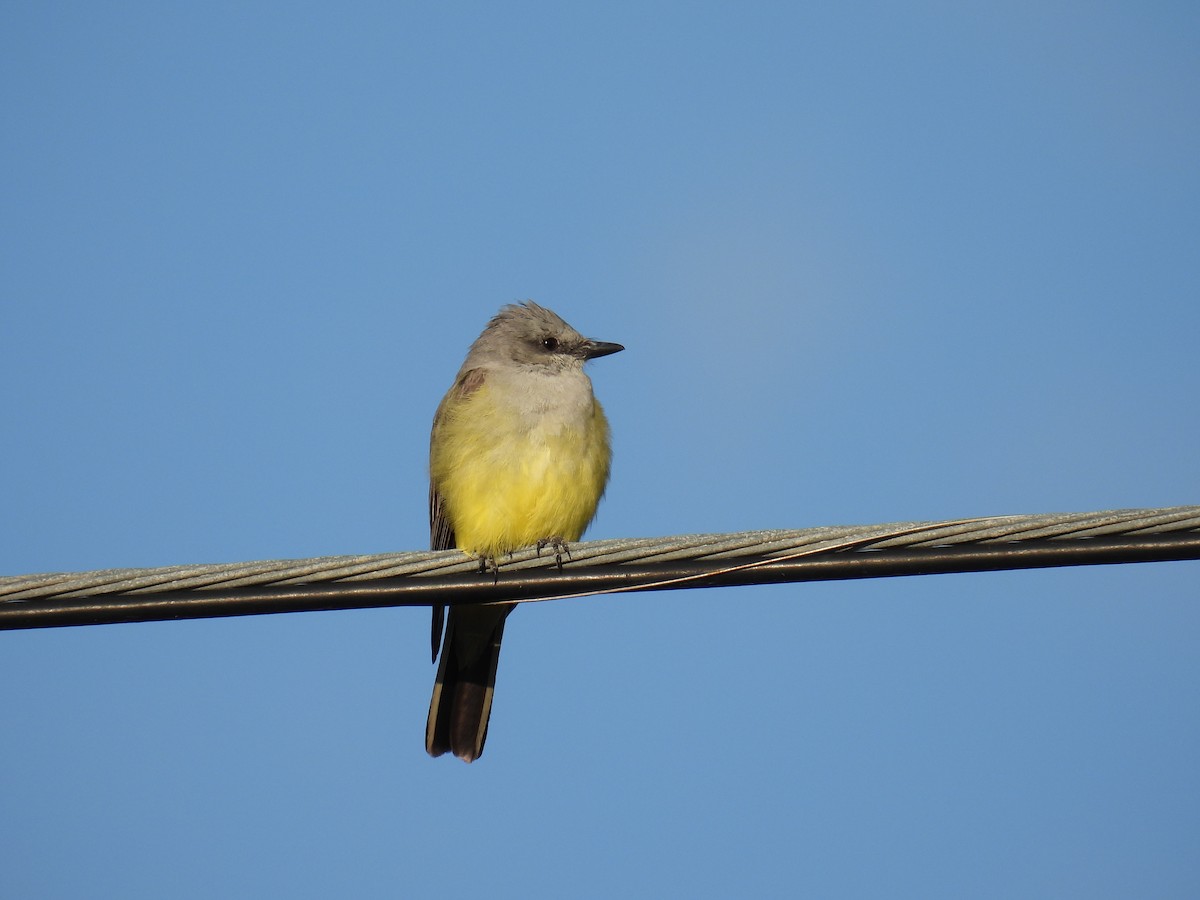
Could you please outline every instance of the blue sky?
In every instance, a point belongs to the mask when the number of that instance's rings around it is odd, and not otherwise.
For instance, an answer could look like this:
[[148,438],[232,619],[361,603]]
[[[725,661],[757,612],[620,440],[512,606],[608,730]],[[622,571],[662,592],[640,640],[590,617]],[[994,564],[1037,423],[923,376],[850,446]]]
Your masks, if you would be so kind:
[[[131,4],[8,4],[0,12],[0,210],[3,574],[423,549],[427,541],[425,464],[429,422],[469,343],[501,304],[533,297],[588,334],[629,348],[590,367],[614,429],[614,476],[590,538],[1197,503],[1200,303],[1200,13],[1193,4],[674,4],[204,4]],[[432,681],[426,610],[379,610],[18,632],[0,634],[1,895],[14,897],[645,896],[1194,897],[1200,888],[1200,669],[1196,562],[653,594],[537,605],[510,619],[486,755],[472,766],[424,755],[422,734]]]

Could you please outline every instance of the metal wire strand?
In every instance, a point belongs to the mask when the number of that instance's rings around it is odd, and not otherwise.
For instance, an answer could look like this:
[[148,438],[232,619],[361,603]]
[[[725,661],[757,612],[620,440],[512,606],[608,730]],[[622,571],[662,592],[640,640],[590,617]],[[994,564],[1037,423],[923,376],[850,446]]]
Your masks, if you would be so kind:
[[499,575],[480,576],[478,562],[458,551],[420,552],[0,577],[0,629],[11,629],[367,607],[542,600],[615,592],[1131,562],[1200,559],[1200,505],[1167,508],[973,518],[960,520],[593,541],[572,545],[560,571],[552,557],[527,548],[503,559]]

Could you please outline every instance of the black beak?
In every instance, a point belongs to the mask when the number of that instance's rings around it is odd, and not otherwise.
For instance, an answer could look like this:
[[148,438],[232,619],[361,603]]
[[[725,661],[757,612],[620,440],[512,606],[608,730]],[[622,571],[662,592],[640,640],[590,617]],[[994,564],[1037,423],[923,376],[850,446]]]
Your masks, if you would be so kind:
[[584,359],[592,359],[605,356],[616,353],[625,349],[624,346],[616,343],[588,340],[583,347],[584,355]]

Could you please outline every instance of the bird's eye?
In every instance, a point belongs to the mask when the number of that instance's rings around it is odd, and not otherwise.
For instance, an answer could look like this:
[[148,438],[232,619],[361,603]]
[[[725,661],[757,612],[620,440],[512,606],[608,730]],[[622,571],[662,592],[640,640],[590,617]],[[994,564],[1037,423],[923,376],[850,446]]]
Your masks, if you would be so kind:
[[553,337],[546,337],[541,342],[544,349],[551,352],[555,351],[558,347],[559,343],[557,339]]

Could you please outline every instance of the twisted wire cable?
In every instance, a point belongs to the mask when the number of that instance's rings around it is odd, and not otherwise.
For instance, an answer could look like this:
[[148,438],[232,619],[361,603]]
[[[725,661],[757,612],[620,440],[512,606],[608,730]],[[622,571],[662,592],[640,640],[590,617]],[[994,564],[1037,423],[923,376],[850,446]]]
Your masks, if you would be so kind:
[[592,541],[573,544],[560,569],[553,557],[528,548],[502,559],[499,573],[480,574],[479,562],[458,551],[410,552],[370,555],[0,577],[0,629],[11,629],[367,607],[546,600],[615,592],[1133,562],[1200,559],[1200,505],[1063,514],[1018,515],[955,520]]

